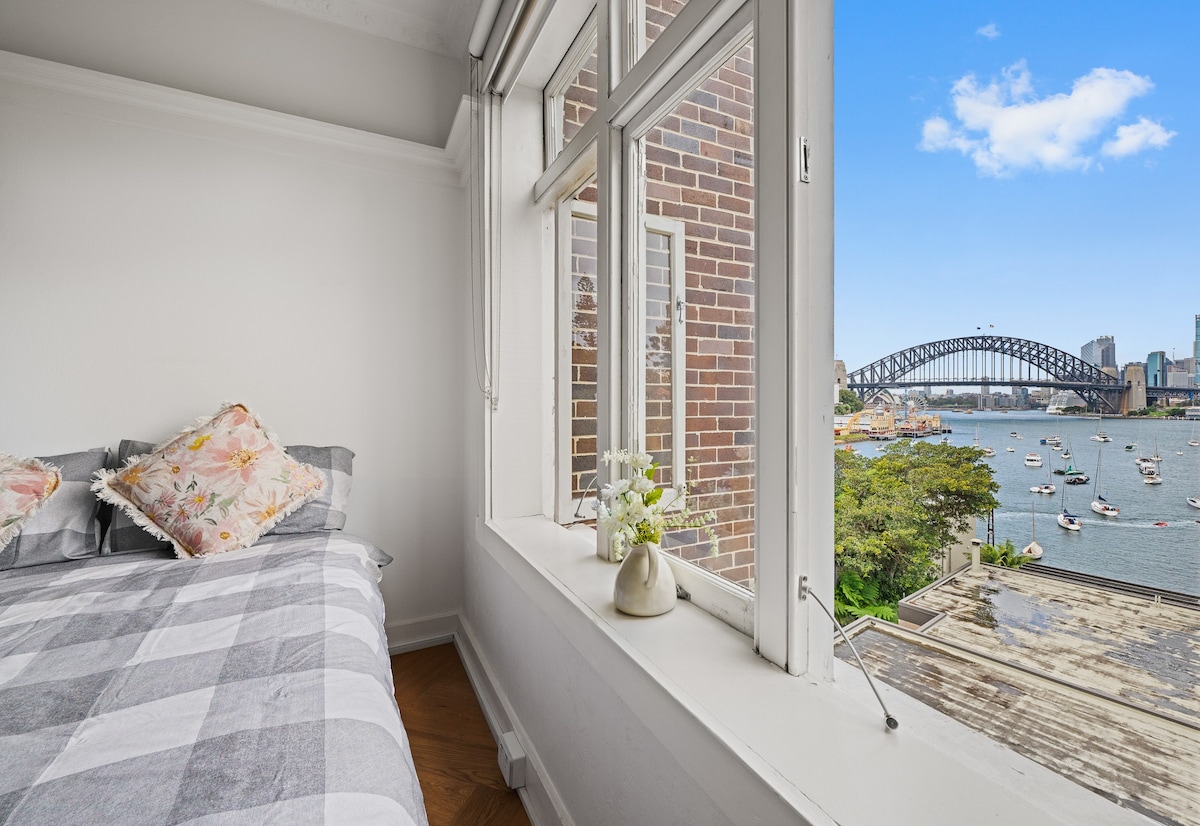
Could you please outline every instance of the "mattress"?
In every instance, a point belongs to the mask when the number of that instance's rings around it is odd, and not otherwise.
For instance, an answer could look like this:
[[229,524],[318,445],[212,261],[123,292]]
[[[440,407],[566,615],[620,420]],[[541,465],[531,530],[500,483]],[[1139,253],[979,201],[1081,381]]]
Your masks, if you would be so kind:
[[267,537],[251,548],[189,561],[148,555],[94,558],[5,571],[0,576],[0,822],[10,824],[112,823],[117,824],[427,824],[422,797],[394,696],[374,547],[353,537],[336,531]]

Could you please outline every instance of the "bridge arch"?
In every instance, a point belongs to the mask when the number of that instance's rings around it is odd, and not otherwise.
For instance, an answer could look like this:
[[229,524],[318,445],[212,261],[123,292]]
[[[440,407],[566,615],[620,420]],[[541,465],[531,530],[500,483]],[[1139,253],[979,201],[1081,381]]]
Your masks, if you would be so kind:
[[[864,397],[879,389],[927,386],[982,385],[988,384],[1051,387],[1074,391],[1109,411],[1116,411],[1121,384],[1117,379],[1082,359],[1052,346],[1025,339],[1003,336],[982,335],[946,339],[917,345],[892,354],[848,374],[847,387]],[[986,372],[989,364],[993,367],[991,376]]]

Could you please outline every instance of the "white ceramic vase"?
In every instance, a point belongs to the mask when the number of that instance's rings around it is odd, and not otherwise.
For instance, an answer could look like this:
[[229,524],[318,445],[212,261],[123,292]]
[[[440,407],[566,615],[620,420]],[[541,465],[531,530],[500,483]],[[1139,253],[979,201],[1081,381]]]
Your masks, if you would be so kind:
[[656,543],[645,543],[629,547],[618,571],[614,588],[614,601],[617,609],[623,613],[638,616],[654,616],[666,613],[674,608],[676,600],[676,583],[670,565],[660,558],[661,551]]

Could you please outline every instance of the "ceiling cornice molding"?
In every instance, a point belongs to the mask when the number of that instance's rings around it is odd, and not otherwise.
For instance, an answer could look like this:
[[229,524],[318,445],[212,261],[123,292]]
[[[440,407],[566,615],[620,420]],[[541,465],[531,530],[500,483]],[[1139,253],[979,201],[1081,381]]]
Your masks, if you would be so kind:
[[[0,100],[140,127],[164,130],[286,154],[295,154],[454,187],[462,187],[463,139],[457,136],[452,147],[440,148],[185,91],[0,50]],[[452,134],[462,135],[466,128],[458,122],[469,119],[469,101],[463,98]]]
[[465,58],[473,23],[481,0],[252,0],[257,3],[436,53],[458,59]]

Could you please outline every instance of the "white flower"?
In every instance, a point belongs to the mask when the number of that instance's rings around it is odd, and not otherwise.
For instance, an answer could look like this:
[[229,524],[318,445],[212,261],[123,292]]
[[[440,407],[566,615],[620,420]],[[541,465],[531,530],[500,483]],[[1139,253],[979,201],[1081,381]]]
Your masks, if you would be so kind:
[[615,493],[614,487],[610,484],[604,484],[601,488],[598,494],[599,500],[606,501],[612,498]]
[[637,475],[631,482],[631,490],[639,494],[644,494],[649,492],[655,488],[654,482],[643,475]]
[[653,458],[650,454],[643,452],[639,452],[629,457],[628,461],[634,469],[643,471],[651,467],[653,463]]

